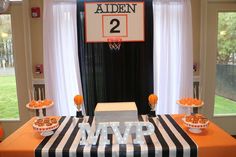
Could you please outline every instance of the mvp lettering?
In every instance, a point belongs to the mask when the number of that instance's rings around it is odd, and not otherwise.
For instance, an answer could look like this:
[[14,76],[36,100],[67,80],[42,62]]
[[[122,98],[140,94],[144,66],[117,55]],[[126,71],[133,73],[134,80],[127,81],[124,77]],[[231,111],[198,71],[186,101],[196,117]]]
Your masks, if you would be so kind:
[[[142,136],[150,135],[154,133],[154,127],[152,123],[148,122],[125,122],[125,129],[124,134],[121,134],[119,127],[120,123],[118,122],[106,122],[104,123],[99,123],[97,126],[96,130],[95,130],[87,123],[80,123],[79,125],[81,133],[80,145],[96,145],[99,136],[100,134],[100,138],[99,145],[103,145],[110,144],[110,141],[107,136],[108,132],[107,129],[110,128],[111,128],[118,144],[127,144],[128,140],[128,136],[130,135],[130,131],[133,126],[135,129],[135,137],[136,137],[133,142],[135,144],[144,144],[144,140],[143,142],[144,137]],[[147,129],[143,130],[143,128],[144,127]]]

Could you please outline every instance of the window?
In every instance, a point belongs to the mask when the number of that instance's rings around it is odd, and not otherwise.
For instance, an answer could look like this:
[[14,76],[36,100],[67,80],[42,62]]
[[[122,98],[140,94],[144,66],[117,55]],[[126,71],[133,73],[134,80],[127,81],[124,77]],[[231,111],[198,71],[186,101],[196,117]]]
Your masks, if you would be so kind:
[[19,119],[19,113],[17,96],[16,87],[15,70],[14,65],[14,61],[12,45],[12,38],[11,19],[11,15],[9,14],[4,14],[0,15],[0,120],[12,120]]
[[215,97],[215,101],[214,114],[217,115],[227,115],[236,114],[236,12],[219,12],[218,15],[218,44],[217,42],[218,49],[216,63],[216,82]]

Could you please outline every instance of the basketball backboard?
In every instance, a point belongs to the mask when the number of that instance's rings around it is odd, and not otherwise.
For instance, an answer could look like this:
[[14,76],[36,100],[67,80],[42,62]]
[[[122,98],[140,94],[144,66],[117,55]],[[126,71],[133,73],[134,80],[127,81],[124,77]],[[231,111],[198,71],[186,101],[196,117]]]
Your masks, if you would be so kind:
[[100,42],[108,42],[108,39],[113,38],[118,38],[122,40],[122,42],[142,42],[145,40],[144,37],[144,2],[112,2],[107,1],[107,2],[84,2],[85,8],[85,33],[87,43]]

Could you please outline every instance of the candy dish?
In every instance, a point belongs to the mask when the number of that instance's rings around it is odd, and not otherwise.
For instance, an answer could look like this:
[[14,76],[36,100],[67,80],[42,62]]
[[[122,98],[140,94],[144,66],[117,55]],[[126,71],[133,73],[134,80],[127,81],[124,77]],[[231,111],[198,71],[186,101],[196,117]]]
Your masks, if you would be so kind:
[[206,129],[207,128],[209,124],[209,120],[203,116],[199,114],[194,114],[187,116],[183,117],[183,119],[182,119],[184,123],[185,126],[188,127],[190,132],[198,134],[202,132],[202,129]]
[[46,117],[41,119],[36,119],[33,124],[33,129],[40,133],[43,136],[49,136],[53,134],[54,133],[53,130],[57,129],[59,126],[58,120],[55,118]]

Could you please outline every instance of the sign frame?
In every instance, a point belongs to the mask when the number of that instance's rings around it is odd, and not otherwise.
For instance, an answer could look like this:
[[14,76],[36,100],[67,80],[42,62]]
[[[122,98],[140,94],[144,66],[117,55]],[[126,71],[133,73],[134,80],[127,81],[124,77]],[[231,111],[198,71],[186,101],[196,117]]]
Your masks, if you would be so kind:
[[[93,2],[89,1],[89,2],[84,1],[84,14],[85,20],[84,25],[85,29],[85,42],[88,43],[95,43],[108,42],[107,38],[121,38],[122,42],[145,42],[145,2],[143,1],[115,1],[109,2],[111,1]],[[126,4],[134,3],[141,4],[142,6],[142,19],[141,24],[143,25],[141,30],[142,30],[141,38],[139,39],[133,39],[131,40],[127,38],[129,38],[129,33],[130,33],[128,29],[129,20],[128,13],[110,13],[104,14],[104,12],[101,16],[102,26],[101,34],[101,38],[105,38],[104,39],[98,40],[94,40],[88,39],[88,27],[87,29],[88,21],[86,5],[89,4],[106,4],[119,4],[128,3]],[[104,35],[104,17],[106,17],[107,16],[122,16],[126,17],[126,31],[125,35],[124,35],[118,36],[120,35],[108,36]],[[125,39],[126,37],[127,39]]]

